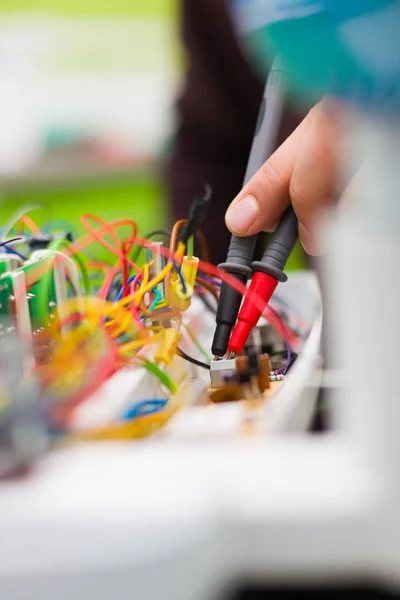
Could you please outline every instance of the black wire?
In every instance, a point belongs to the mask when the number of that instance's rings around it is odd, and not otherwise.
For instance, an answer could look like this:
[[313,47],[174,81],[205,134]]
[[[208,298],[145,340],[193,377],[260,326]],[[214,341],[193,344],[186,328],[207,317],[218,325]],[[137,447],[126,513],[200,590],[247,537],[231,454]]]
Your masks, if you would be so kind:
[[1,247],[5,248],[6,252],[14,254],[20,257],[20,258],[25,261],[29,259],[11,246],[8,245],[12,242],[23,240],[22,239],[21,237],[17,237],[2,242],[0,243],[0,247]]
[[160,229],[158,230],[154,230],[150,232],[144,236],[146,239],[150,239],[155,236],[157,235],[161,235],[169,237],[171,237],[171,231],[169,231],[164,229]]
[[[156,236],[160,235],[165,236],[169,238],[171,237],[171,232],[167,230],[163,229],[158,229],[160,230],[154,230],[150,232],[143,237],[146,239],[150,239]],[[134,255],[132,258],[132,262],[136,262],[142,250],[142,246],[139,246]]]
[[198,360],[188,355],[178,347],[178,353],[182,358],[195,365],[205,369],[210,370],[210,365],[201,361]]
[[22,240],[22,237],[16,237],[7,240],[0,243],[0,247],[6,246],[7,245],[13,242]]
[[190,236],[194,235],[200,228],[206,216],[212,194],[212,190],[210,186],[206,184],[204,194],[195,197],[192,201],[189,207],[187,222],[185,226],[179,231],[178,242],[182,242],[186,245]]

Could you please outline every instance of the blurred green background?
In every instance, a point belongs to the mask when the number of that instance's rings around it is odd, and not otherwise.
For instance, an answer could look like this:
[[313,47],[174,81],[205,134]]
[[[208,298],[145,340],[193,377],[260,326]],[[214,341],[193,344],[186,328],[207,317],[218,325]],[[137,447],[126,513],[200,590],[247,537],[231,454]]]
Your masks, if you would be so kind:
[[[26,176],[7,177],[1,183],[0,192],[1,196],[0,213],[3,221],[20,206],[27,204],[39,204],[44,208],[33,211],[32,216],[39,225],[51,220],[71,222],[79,234],[83,231],[79,220],[82,213],[92,212],[108,220],[126,217],[132,218],[138,223],[140,233],[144,234],[150,230],[166,226],[168,222],[168,209],[161,171],[162,157],[165,148],[160,148],[159,153],[143,164],[139,160],[137,166],[99,169],[84,174],[71,170],[66,176],[36,177],[31,173]],[[0,17],[31,17],[52,16],[68,20],[91,17],[108,20],[128,18],[149,24],[154,24],[154,37],[146,37],[143,50],[125,58],[125,64],[139,73],[168,71],[177,81],[183,62],[177,34],[179,9],[179,0],[89,0],[2,0],[0,7]],[[87,69],[88,65],[72,49],[66,58],[68,69]],[[290,260],[289,268],[300,268],[303,264],[302,252],[298,247]],[[172,32],[167,45],[164,38],[160,39],[157,27],[162,21]],[[58,135],[55,131],[53,143],[62,143],[63,131]],[[107,43],[103,50],[107,54]],[[60,68],[56,62],[53,68]],[[94,57],[89,54],[89,61]],[[121,51],[117,48],[115,54]]]
[[[3,221],[21,205],[36,203],[43,205],[44,210],[35,210],[31,215],[39,225],[51,219],[71,221],[82,232],[78,218],[84,212],[93,212],[106,219],[129,217],[135,219],[138,223],[142,234],[151,229],[163,226],[167,223],[167,209],[158,156],[144,166],[140,165],[131,168],[115,169],[104,168],[104,173],[78,175],[70,174],[66,177],[6,177],[1,186],[1,213]],[[47,15],[67,18],[84,17],[136,18],[157,24],[160,20],[167,21],[173,31],[177,23],[178,3],[174,0],[84,0],[3,0],[0,4],[0,17],[17,16]],[[157,48],[153,46],[153,56],[149,57],[148,47],[144,53],[133,58],[139,72],[144,63],[147,69],[164,69],[166,59],[170,70],[179,69],[178,40],[168,48],[163,48],[161,39]],[[168,60],[164,57],[169,52]]]
[[177,4],[174,0],[67,0],[2,0],[0,7],[0,12],[13,12],[20,11],[29,12],[33,11],[37,12],[44,11],[48,13],[71,15],[115,16],[122,15],[145,16],[152,16],[168,18],[174,18],[176,14]]

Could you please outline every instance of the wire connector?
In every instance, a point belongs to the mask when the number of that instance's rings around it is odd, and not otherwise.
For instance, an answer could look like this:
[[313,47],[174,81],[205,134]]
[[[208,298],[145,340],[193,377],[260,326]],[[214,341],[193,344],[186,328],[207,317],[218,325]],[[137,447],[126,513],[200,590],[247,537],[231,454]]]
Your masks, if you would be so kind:
[[199,263],[199,259],[194,256],[190,257],[186,256],[183,259],[181,270],[182,275],[184,278],[187,286],[193,290],[195,284]]
[[186,291],[184,291],[179,277],[171,277],[169,289],[169,296],[168,300],[170,305],[177,307],[181,312],[185,311],[190,307],[193,294],[198,269],[199,261],[197,257],[190,257],[185,256],[182,261],[181,268],[181,276],[184,278]]
[[177,352],[178,346],[181,339],[181,334],[178,329],[172,328],[166,328],[164,334],[163,338],[158,346],[154,356],[154,360],[158,363],[163,363],[168,366],[172,361]]

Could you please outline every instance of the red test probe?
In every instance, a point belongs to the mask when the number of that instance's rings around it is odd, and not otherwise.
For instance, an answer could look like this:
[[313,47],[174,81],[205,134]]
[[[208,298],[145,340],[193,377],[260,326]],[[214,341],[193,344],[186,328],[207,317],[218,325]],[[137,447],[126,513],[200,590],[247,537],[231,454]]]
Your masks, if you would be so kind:
[[[283,282],[288,279],[283,270],[298,238],[298,221],[291,204],[286,210],[277,228],[273,234],[261,261],[254,261],[251,266],[254,274],[238,316],[238,320],[232,332],[228,345],[228,350],[236,354],[241,353],[251,332],[257,324],[259,319],[267,306],[279,282]],[[252,292],[260,299],[260,303],[255,304],[252,298]],[[258,306],[262,303],[263,309]]]

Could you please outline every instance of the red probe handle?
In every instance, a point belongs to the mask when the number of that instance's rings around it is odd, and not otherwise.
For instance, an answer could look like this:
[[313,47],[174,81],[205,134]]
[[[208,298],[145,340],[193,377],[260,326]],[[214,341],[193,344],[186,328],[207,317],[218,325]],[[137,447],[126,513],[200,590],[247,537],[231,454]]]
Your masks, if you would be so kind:
[[257,304],[257,307],[251,297],[252,294],[247,293],[238,316],[238,322],[234,328],[228,344],[228,350],[236,354],[242,351],[250,334],[252,329],[256,326],[260,318],[268,304],[278,284],[278,280],[268,274],[261,272],[255,272],[248,291],[252,292],[263,302],[264,306],[261,311]]

